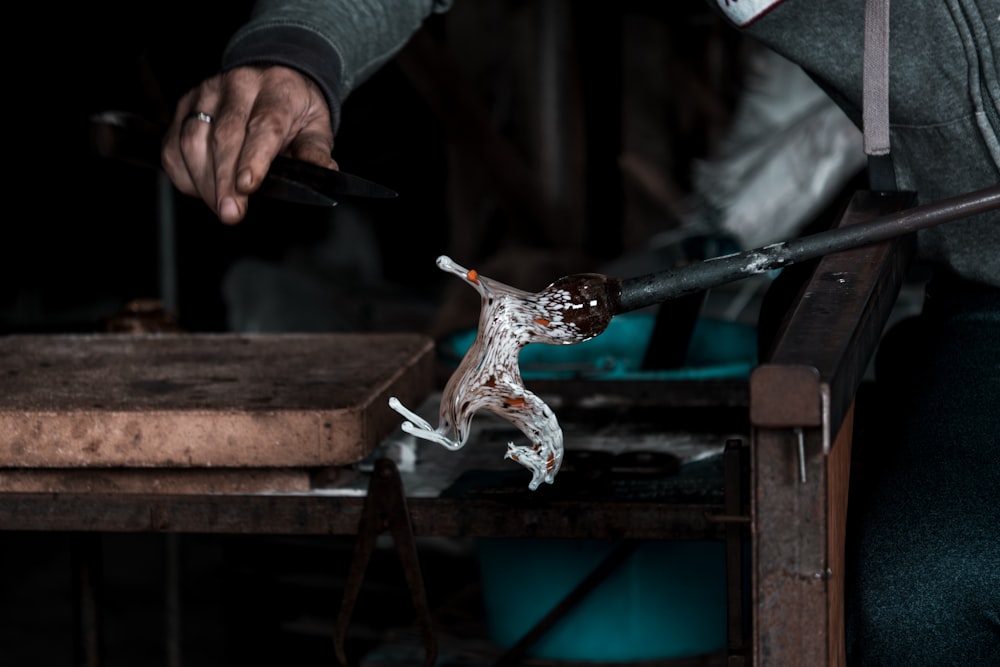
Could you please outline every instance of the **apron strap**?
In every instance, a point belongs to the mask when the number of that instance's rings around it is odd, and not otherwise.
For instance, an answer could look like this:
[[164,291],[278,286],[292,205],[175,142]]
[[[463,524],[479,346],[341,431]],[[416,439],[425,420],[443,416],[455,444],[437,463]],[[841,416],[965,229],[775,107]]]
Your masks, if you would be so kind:
[[874,191],[897,191],[894,169],[890,155],[889,108],[889,0],[866,0],[865,16],[863,83],[863,121],[864,149],[868,157],[869,186]]

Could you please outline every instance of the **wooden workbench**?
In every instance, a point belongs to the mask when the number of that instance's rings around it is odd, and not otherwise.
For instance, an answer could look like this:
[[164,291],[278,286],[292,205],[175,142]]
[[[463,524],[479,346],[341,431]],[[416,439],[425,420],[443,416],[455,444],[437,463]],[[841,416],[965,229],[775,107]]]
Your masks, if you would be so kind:
[[207,491],[300,490],[308,487],[308,471],[354,463],[366,457],[401,420],[386,404],[392,394],[413,405],[433,389],[433,342],[416,334],[321,334],[299,335],[168,334],[140,335],[103,334],[0,337],[0,489],[11,491]]

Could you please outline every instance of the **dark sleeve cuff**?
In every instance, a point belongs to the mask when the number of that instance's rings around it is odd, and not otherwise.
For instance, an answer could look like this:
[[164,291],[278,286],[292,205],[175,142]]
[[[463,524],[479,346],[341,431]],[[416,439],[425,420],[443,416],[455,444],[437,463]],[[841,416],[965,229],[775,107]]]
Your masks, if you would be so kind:
[[295,26],[275,26],[252,31],[236,38],[228,45],[223,55],[222,70],[226,71],[241,66],[280,65],[295,69],[308,76],[320,87],[330,111],[332,127],[335,133],[339,125],[341,105],[344,95],[344,88],[341,76],[343,65],[339,54],[328,42],[310,30]]

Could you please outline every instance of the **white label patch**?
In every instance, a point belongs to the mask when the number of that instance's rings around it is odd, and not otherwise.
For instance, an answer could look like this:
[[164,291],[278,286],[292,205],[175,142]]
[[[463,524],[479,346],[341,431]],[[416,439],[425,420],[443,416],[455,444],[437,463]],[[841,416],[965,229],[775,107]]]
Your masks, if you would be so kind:
[[773,7],[780,3],[783,0],[716,0],[719,6],[725,13],[732,22],[741,27],[748,25],[754,21]]

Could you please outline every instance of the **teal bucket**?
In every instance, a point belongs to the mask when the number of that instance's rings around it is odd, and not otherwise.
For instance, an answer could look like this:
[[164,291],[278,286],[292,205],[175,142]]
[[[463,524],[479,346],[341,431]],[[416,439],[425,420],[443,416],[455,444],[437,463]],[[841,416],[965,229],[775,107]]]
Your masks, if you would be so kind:
[[[519,356],[519,366],[524,380],[543,379],[637,380],[673,380],[746,378],[757,361],[756,327],[749,324],[703,317],[696,320],[683,367],[661,370],[642,369],[642,362],[654,324],[654,317],[648,313],[627,313],[615,317],[601,335],[584,343],[562,346],[531,343],[522,349]],[[439,346],[446,365],[456,366],[476,338],[476,330],[464,330],[444,339]]]
[[[640,543],[634,553],[530,647],[528,654],[536,658],[568,661],[629,662],[686,658],[724,651],[727,640],[727,611],[725,542],[719,541],[654,540]],[[630,313],[615,317],[602,335],[582,344],[570,346],[528,345],[521,352],[519,363],[524,380],[582,378],[598,380],[670,380],[746,378],[757,361],[757,343],[755,326],[701,317],[695,324],[683,367],[665,370],[645,370],[640,366],[655,322],[650,313]],[[477,542],[485,609],[492,639],[503,648],[513,647],[620,544],[604,540],[482,538]],[[441,352],[456,365],[475,338],[476,331],[464,331],[444,341]]]
[[[528,654],[537,658],[572,661],[623,662],[691,657],[724,650],[727,639],[727,614],[725,546],[723,541],[677,541],[657,540],[640,543],[634,553],[530,647]],[[617,542],[603,540],[483,538],[477,541],[485,608],[491,636],[500,647],[508,648],[516,644],[617,547]]]

